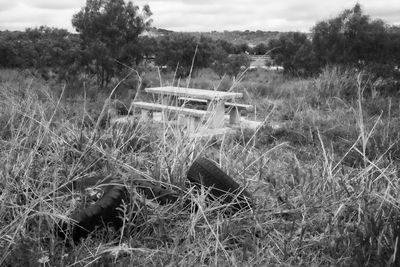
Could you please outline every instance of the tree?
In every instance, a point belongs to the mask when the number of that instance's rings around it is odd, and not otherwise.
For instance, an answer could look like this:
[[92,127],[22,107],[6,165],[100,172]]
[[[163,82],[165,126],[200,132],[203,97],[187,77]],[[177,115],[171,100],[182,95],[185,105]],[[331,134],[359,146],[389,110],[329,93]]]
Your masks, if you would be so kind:
[[352,68],[354,67],[367,72],[371,81],[381,78],[390,78],[385,81],[391,81],[391,85],[386,85],[381,89],[387,92],[391,92],[398,91],[399,86],[400,74],[397,68],[400,64],[399,52],[400,46],[400,32],[396,31],[396,27],[390,27],[381,20],[371,20],[369,16],[364,14],[360,4],[356,4],[352,9],[346,9],[335,18],[318,23],[313,29],[313,50],[320,67],[330,64],[337,64]]
[[167,66],[170,70],[174,71],[176,70],[178,76],[186,76],[189,74],[192,61],[195,54],[197,43],[195,37],[190,36],[186,34],[180,33],[178,34],[172,34],[164,36],[160,38],[158,44],[158,48],[155,54],[156,58],[155,63],[160,66]]
[[359,4],[357,4],[351,9],[346,9],[338,17],[318,23],[313,29],[313,49],[317,58],[321,65],[332,64],[355,65],[359,67],[372,62],[377,63],[386,61],[390,56],[387,52],[391,42],[388,38],[387,29],[386,25],[380,20],[371,20],[369,16],[364,14]]
[[248,44],[246,43],[241,43],[241,44],[234,46],[234,48],[233,53],[236,54],[247,53],[251,50]]
[[127,65],[133,64],[138,56],[137,51],[138,36],[151,24],[150,17],[152,14],[148,5],[145,5],[141,11],[138,6],[134,6],[131,2],[125,3],[124,0],[87,0],[86,6],[73,16],[72,24],[81,37],[82,43],[82,49],[86,51],[87,58],[86,63],[88,69],[97,75],[101,87],[106,86],[110,80],[117,72],[122,67],[116,62],[121,62]]
[[230,54],[234,54],[235,52],[235,46],[231,43],[227,41],[222,39],[218,39],[216,42],[217,47],[221,47],[226,53]]
[[157,41],[155,38],[146,36],[143,36],[139,38],[139,42],[138,45],[140,46],[141,54],[144,58],[150,58],[154,56],[154,55],[157,50]]
[[267,53],[268,51],[268,47],[267,45],[263,43],[260,43],[253,48],[253,53],[257,54],[258,55],[263,55]]
[[241,54],[224,54],[224,56],[213,62],[212,66],[211,66],[214,71],[218,74],[221,79],[223,75],[228,75],[232,77],[237,77],[241,70],[245,69],[250,66],[250,61],[249,56],[243,53]]
[[271,56],[278,65],[283,65],[285,73],[290,73],[298,75],[311,75],[316,71],[315,66],[315,60],[312,48],[311,42],[308,37],[305,33],[295,32],[290,32],[288,33],[282,33],[275,39],[269,41],[268,48],[271,52]]
[[17,43],[16,38],[14,38],[12,33],[8,31],[4,31],[4,32],[0,31],[0,67],[8,68],[13,67],[19,67],[17,64],[18,51],[17,51],[15,46]]
[[398,67],[400,66],[400,27],[398,26],[392,26],[388,28],[388,35],[389,35],[388,39],[391,40],[391,44],[389,45],[388,54],[392,55],[391,59],[393,64],[394,65]]
[[229,55],[227,59],[226,72],[229,75],[233,77],[237,77],[241,70],[248,68],[250,64],[250,60],[247,54],[241,53],[243,54],[239,54]]
[[156,64],[163,66],[167,66],[170,70],[175,71],[176,69],[178,77],[184,77],[189,75],[193,63],[193,70],[209,67],[212,64],[216,57],[217,46],[213,39],[202,36],[199,39],[187,34],[181,33],[176,34],[170,34],[161,38],[158,44],[158,48],[155,53],[156,57]]

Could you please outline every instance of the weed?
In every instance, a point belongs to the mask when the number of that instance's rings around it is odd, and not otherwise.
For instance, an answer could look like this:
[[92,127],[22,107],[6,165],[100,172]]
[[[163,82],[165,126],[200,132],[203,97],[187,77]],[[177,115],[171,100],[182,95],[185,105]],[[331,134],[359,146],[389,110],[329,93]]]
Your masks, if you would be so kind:
[[[230,138],[203,140],[192,138],[172,121],[156,126],[133,120],[131,125],[113,124],[107,117],[111,97],[105,94],[91,98],[87,94],[69,100],[59,91],[55,92],[41,80],[28,73],[6,70],[0,72],[0,265],[9,266],[47,265],[120,266],[197,266],[201,265],[242,266],[399,266],[399,250],[399,127],[398,99],[375,95],[380,104],[374,104],[367,92],[370,88],[364,76],[353,76],[354,72],[332,68],[326,70],[316,79],[291,79],[271,73],[251,72],[236,85],[257,107],[256,117],[267,123],[255,133],[245,130]],[[123,225],[120,231],[106,228],[69,247],[55,233],[54,226],[69,217],[77,208],[85,207],[97,199],[84,190],[64,190],[81,178],[112,175],[128,186],[132,205],[123,206]],[[229,204],[209,200],[206,189],[194,190],[186,181],[187,170],[199,155],[210,159],[253,195],[255,205],[252,210],[244,210],[228,217],[218,211],[228,208]],[[179,201],[163,206],[155,201],[146,199],[134,185],[139,176],[179,192]],[[207,70],[191,78],[190,85],[232,90],[232,82],[228,79],[221,81]],[[154,86],[190,82],[174,80],[174,74],[166,74],[160,82],[158,73],[147,72],[141,79]],[[188,201],[196,204],[197,210],[185,207]]]

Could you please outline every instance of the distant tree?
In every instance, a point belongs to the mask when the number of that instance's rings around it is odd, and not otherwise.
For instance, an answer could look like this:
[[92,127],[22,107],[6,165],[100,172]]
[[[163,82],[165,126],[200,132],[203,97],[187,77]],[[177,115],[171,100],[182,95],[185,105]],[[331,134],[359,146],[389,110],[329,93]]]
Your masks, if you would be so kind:
[[138,44],[142,53],[143,57],[150,58],[148,57],[154,56],[157,49],[157,42],[156,38],[145,36],[143,36],[139,38],[139,40]]
[[396,27],[390,27],[381,20],[371,20],[369,16],[364,14],[360,4],[356,4],[352,9],[346,9],[335,18],[318,23],[313,29],[313,39],[312,43],[315,56],[320,66],[322,67],[328,64],[338,64],[363,70],[368,72],[369,76],[372,81],[379,78],[389,78],[392,82],[390,86],[385,85],[383,89],[386,92],[392,92],[400,90],[399,85],[400,75],[397,69],[400,64],[399,50],[400,48],[400,34]]
[[314,54],[313,54],[311,41],[310,41],[305,33],[295,32],[281,33],[276,39],[271,39],[268,45],[268,48],[271,52],[271,56],[278,65],[283,65],[285,73],[290,73],[298,75],[311,75],[316,71]]
[[216,42],[216,45],[221,48],[227,53],[229,54],[233,54],[237,51],[235,51],[235,46],[231,43],[227,41],[220,39],[219,38]]
[[50,69],[58,71],[62,71],[66,68],[65,61],[70,61],[72,46],[72,34],[67,31],[68,30],[62,29],[52,28],[44,26],[41,26],[37,28],[28,28],[25,32],[27,37],[31,44],[31,47],[34,51],[35,58],[33,66],[36,70]]
[[266,54],[269,50],[267,45],[263,43],[259,43],[259,44],[255,46],[252,50],[252,52],[256,54],[257,55],[262,55]]
[[18,51],[17,51],[15,46],[17,38],[13,38],[12,34],[8,31],[0,31],[0,67],[6,68],[17,67],[17,61]]
[[86,0],[86,6],[73,16],[72,24],[80,35],[82,40],[82,49],[86,51],[87,59],[87,68],[97,76],[101,86],[104,87],[117,72],[120,67],[116,62],[116,60],[128,65],[134,64],[138,55],[138,37],[151,23],[150,17],[152,14],[148,5],[145,5],[141,11],[138,6],[134,6],[131,2],[125,3],[124,0]]
[[158,46],[156,53],[155,52],[156,57],[155,61],[157,65],[162,66],[167,66],[171,71],[177,70],[178,76],[187,76],[189,73],[192,60],[195,55],[196,48],[197,44],[195,37],[190,36],[186,34],[181,33],[177,34],[171,34],[163,37],[159,39]]
[[391,57],[392,64],[398,67],[400,67],[400,27],[398,26],[392,26],[388,28],[388,33],[389,37],[388,38],[391,42],[389,46],[387,53],[392,56]]
[[221,79],[223,75],[228,75],[232,77],[237,77],[238,74],[243,70],[249,67],[250,63],[250,60],[247,54],[241,53],[243,54],[224,54],[224,57],[219,58],[219,60],[217,60],[211,65],[212,69],[218,74]]
[[389,35],[387,33],[387,26],[380,20],[371,20],[368,15],[363,14],[360,4],[356,4],[353,8],[344,10],[340,15],[335,18],[317,23],[313,30],[313,49],[317,58],[321,65],[332,64],[356,65],[360,66],[369,62],[385,62],[388,58],[388,49],[390,45]]
[[197,55],[195,61],[195,66],[198,68],[205,68],[210,67],[211,64],[216,60],[222,56],[219,53],[218,48],[218,44],[210,38],[209,37],[201,36],[199,40],[198,41],[198,48]]
[[227,59],[226,73],[231,76],[233,77],[237,77],[237,76],[241,71],[242,70],[248,68],[250,64],[250,61],[249,56],[243,53],[241,54],[230,55]]
[[0,66],[7,67],[29,68],[33,68],[37,70],[41,73],[45,73],[51,70],[57,72],[63,71],[69,67],[71,61],[74,57],[71,52],[78,43],[73,41],[75,36],[66,30],[42,26],[37,28],[29,28],[24,31],[26,32],[9,32],[5,31],[0,33]]
[[223,75],[227,74],[228,64],[228,60],[229,54],[224,48],[224,46],[217,44],[214,51],[215,52],[214,55],[213,61],[210,67],[212,68],[217,75],[221,78],[223,77]]
[[156,64],[160,65],[164,65],[174,71],[177,70],[177,76],[188,76],[190,72],[193,63],[193,70],[208,67],[212,64],[216,57],[216,44],[212,39],[202,36],[198,39],[193,36],[182,33],[177,34],[172,34],[162,37],[159,41],[158,48],[156,52]]
[[234,48],[234,54],[239,54],[249,52],[251,50],[248,44],[246,43],[242,43],[238,45],[235,45]]
[[7,67],[30,68],[34,66],[38,56],[33,44],[25,32],[15,32],[5,31],[0,33],[0,47],[2,59],[0,65],[0,66]]

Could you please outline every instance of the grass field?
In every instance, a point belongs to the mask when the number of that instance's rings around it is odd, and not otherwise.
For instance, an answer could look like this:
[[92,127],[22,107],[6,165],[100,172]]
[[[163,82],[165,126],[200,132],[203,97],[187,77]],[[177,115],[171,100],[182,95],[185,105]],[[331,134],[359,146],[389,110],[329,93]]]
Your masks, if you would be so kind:
[[[115,126],[108,123],[109,92],[96,93],[94,88],[71,88],[36,77],[25,71],[5,70],[0,71],[0,266],[399,266],[400,215],[399,211],[400,109],[398,98],[382,96],[377,88],[385,85],[371,82],[366,74],[332,67],[325,69],[319,77],[307,79],[287,78],[280,74],[259,71],[247,72],[237,82],[225,76],[222,80],[208,70],[199,71],[191,80],[173,81],[173,75],[148,72],[140,77],[141,83],[149,87],[175,83],[200,88],[211,88],[244,92],[246,102],[256,106],[255,118],[266,123],[256,133],[243,129],[233,136],[205,141],[194,140],[173,125],[163,124],[157,132],[152,125],[137,123],[127,126]],[[56,194],[57,189],[69,182],[84,177],[111,174],[127,184],[134,204],[124,208],[125,222],[121,231],[101,230],[76,245],[68,246],[54,232],[56,222],[67,219],[73,210],[89,204],[96,198],[89,192]],[[197,156],[205,156],[215,162],[254,196],[255,208],[229,216],[219,213],[220,203],[206,201],[206,193],[195,191],[186,184],[186,172]],[[138,172],[182,192],[182,202],[164,206],[145,200],[130,184]],[[138,84],[137,78],[129,77],[114,93],[128,105],[125,89]],[[190,199],[199,205],[196,213],[181,208],[184,199]],[[146,97],[138,90],[137,97]]]

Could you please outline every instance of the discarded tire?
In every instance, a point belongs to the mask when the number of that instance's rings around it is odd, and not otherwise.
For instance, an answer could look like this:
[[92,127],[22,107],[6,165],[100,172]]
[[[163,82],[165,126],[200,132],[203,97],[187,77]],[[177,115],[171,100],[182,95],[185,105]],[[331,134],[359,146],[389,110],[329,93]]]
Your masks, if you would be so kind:
[[65,238],[67,233],[70,231],[73,240],[76,244],[81,238],[85,238],[98,227],[106,225],[107,226],[111,226],[118,230],[123,224],[123,213],[120,208],[123,203],[128,204],[130,203],[130,198],[126,187],[122,185],[114,185],[108,187],[102,197],[95,203],[85,209],[74,212],[70,218],[77,222],[70,225],[64,222],[58,230],[58,235],[63,238]]
[[146,198],[150,200],[154,200],[159,203],[159,204],[164,205],[176,202],[179,198],[179,196],[176,192],[172,190],[156,184],[155,183],[141,180],[142,181],[136,181],[135,184],[138,191],[143,194]]
[[217,198],[224,204],[232,204],[233,212],[252,207],[251,199],[251,195],[228,175],[211,161],[203,157],[196,160],[189,169],[187,176],[188,180],[198,186],[203,186],[206,188],[210,189],[211,198]]
[[[82,210],[75,211],[70,217],[76,223],[63,223],[57,226],[57,231],[59,236],[65,239],[68,233],[72,236],[74,243],[78,243],[80,239],[85,238],[98,227],[105,226],[111,226],[118,230],[123,224],[123,213],[120,208],[123,203],[129,205],[131,201],[128,191],[124,185],[112,185],[107,187],[104,194],[97,202]],[[230,213],[245,209],[252,208],[251,195],[228,175],[211,161],[205,158],[198,158],[189,169],[187,176],[188,180],[197,186],[203,186],[210,190],[210,197],[213,199],[218,199],[221,203],[229,205],[226,211]],[[139,192],[141,193],[148,199],[156,201],[162,205],[176,202],[179,198],[179,194],[175,191],[164,187],[160,184],[156,184],[155,182],[145,181],[145,177],[138,176],[133,179],[133,183]],[[94,176],[78,182],[74,182],[63,187],[59,191],[69,191],[75,188],[81,190],[91,184],[107,183],[113,180],[111,176],[104,177],[100,176]],[[191,206],[194,204],[187,201],[184,206]],[[197,208],[195,202],[193,207]]]

